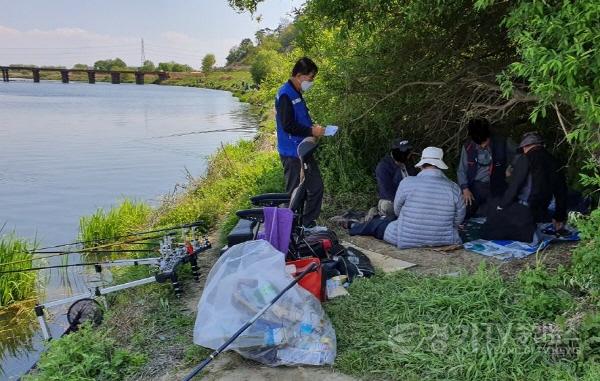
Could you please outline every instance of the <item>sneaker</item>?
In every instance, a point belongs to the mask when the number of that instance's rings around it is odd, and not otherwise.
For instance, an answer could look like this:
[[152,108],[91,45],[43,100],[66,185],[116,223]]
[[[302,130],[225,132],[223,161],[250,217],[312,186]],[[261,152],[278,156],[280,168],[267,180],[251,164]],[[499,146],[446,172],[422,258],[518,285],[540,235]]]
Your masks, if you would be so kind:
[[349,218],[342,215],[343,216],[335,216],[329,219],[329,223],[330,222],[340,227],[348,230],[353,223],[358,223],[361,221],[355,218]]
[[380,214],[377,208],[375,207],[371,207],[373,208],[370,208],[367,214],[364,218],[363,222],[367,223]]
[[365,219],[365,213],[363,212],[351,210],[347,210],[342,216],[342,217],[351,219],[362,220],[364,217]]

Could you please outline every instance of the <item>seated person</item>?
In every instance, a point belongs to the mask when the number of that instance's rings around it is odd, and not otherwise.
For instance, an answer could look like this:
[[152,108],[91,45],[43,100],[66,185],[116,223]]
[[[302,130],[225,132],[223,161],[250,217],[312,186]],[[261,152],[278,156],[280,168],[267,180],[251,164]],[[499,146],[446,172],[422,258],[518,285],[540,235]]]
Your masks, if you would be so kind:
[[394,211],[399,219],[377,217],[366,223],[355,223],[350,226],[350,235],[371,235],[384,240],[400,248],[449,245],[462,243],[458,231],[458,227],[462,222],[465,216],[465,207],[459,186],[447,178],[442,171],[448,168],[443,161],[443,150],[436,147],[429,147],[423,150],[421,160],[415,166],[421,168],[421,172],[416,176],[407,178],[401,181],[396,193],[394,201]]
[[[519,147],[523,153],[515,161],[508,188],[502,197],[496,203],[496,208],[488,211],[488,218],[483,228],[483,239],[512,240],[527,242],[533,241],[537,223],[553,220],[555,232],[559,232],[563,230],[567,215],[566,209],[567,193],[567,188],[564,176],[556,159],[544,148],[542,137],[535,132],[525,133]],[[549,206],[554,196],[555,208],[553,216],[549,215]]]
[[416,175],[416,170],[412,167],[406,165],[408,158],[412,151],[412,145],[406,140],[397,139],[393,142],[390,153],[380,160],[376,168],[376,176],[379,199],[377,210],[380,216],[395,218],[393,203],[394,197],[401,181],[407,177]]
[[512,144],[504,138],[491,134],[489,121],[481,119],[475,119],[468,122],[469,138],[462,147],[459,165],[457,172],[457,181],[462,190],[463,198],[467,207],[466,219],[476,215],[479,208],[484,208],[488,199],[492,197],[500,197],[506,188],[506,173],[507,165],[511,160],[515,150]]

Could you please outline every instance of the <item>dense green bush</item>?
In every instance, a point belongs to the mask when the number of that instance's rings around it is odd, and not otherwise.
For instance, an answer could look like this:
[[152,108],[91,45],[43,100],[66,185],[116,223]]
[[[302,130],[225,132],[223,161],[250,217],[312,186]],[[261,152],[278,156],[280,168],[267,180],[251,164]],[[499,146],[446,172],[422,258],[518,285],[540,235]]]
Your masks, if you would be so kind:
[[600,210],[594,210],[589,217],[583,217],[578,220],[577,224],[582,242],[574,252],[572,260],[574,277],[577,283],[585,289],[590,290],[600,290]]
[[50,343],[50,348],[43,354],[37,365],[37,370],[31,375],[24,376],[23,380],[36,381],[57,381],[112,380],[123,379],[147,360],[141,355],[115,346],[115,340],[109,337],[105,331],[96,331],[86,324],[76,334],[69,335]]

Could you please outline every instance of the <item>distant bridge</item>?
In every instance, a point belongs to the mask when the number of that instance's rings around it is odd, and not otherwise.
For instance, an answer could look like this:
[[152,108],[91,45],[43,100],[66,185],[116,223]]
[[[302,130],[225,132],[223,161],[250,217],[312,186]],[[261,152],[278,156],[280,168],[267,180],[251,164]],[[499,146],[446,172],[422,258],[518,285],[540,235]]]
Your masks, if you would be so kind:
[[0,66],[2,73],[3,82],[7,82],[10,80],[9,75],[9,70],[18,71],[31,71],[32,73],[34,82],[40,82],[40,71],[60,72],[62,83],[69,83],[69,73],[87,73],[88,81],[91,85],[96,82],[96,74],[110,74],[112,84],[117,84],[121,83],[121,74],[135,74],[135,82],[140,85],[144,84],[144,75],[154,75],[158,76],[159,83],[169,78],[169,73],[164,71],[147,72],[128,70],[113,70],[79,69],[53,68],[24,67],[16,66]]

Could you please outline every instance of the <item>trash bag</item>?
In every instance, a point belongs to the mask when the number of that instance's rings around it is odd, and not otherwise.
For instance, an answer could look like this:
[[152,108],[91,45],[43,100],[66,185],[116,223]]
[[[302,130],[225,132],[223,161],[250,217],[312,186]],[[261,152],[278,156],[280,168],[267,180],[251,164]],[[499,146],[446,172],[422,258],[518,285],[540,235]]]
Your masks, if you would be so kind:
[[[232,247],[220,257],[209,273],[203,293],[198,306],[198,312],[194,330],[194,343],[212,349],[217,349],[281,291],[294,280],[286,270],[285,255],[263,240],[245,242]],[[289,365],[318,365],[333,364],[336,354],[336,340],[334,328],[315,296],[297,284],[289,290],[228,347],[245,357],[270,366]]]

